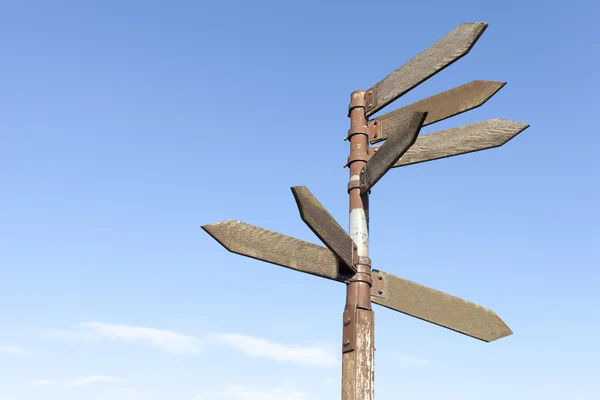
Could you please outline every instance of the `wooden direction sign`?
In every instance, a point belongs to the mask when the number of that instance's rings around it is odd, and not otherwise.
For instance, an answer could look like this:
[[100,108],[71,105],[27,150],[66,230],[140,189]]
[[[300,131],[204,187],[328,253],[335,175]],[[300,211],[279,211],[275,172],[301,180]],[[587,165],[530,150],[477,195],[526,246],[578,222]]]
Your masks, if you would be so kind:
[[[293,187],[292,191],[302,219],[323,243],[324,247],[237,221],[230,220],[201,226],[205,231],[231,252],[345,284],[347,289],[342,328],[342,400],[373,400],[374,333],[372,303],[391,309],[487,342],[510,335],[512,331],[492,310],[377,269],[372,269],[368,251],[368,197],[373,186],[392,168],[438,159],[501,146],[528,127],[528,125],[499,118],[419,136],[420,128],[481,106],[504,86],[504,82],[477,80],[446,91],[372,119],[367,118],[468,53],[487,27],[484,22],[462,24],[368,90],[352,92],[349,110],[351,125],[347,138],[350,142],[349,170],[350,230],[346,232],[306,187]],[[383,140],[383,145],[368,147]]]
[[394,132],[398,123],[403,120],[408,113],[416,111],[427,112],[428,114],[423,124],[424,127],[481,106],[501,89],[507,83],[501,82],[476,80],[447,91],[438,94],[391,112],[379,116],[369,121],[369,139],[371,143],[376,143],[388,138],[391,133]]
[[413,145],[393,167],[398,167],[468,153],[501,146],[529,127],[529,125],[502,119],[489,120],[420,136]]
[[366,117],[370,116],[398,98],[467,54],[487,28],[487,23],[479,22],[477,23],[465,23],[460,25],[452,31],[379,82],[367,91],[367,98]]

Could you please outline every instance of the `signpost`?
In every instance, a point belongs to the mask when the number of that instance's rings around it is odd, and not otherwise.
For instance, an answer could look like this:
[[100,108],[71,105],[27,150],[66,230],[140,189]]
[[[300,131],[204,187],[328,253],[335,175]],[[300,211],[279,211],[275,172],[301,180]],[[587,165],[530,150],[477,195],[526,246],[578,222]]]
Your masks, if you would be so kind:
[[[372,303],[377,304],[487,342],[507,336],[513,333],[492,310],[379,270],[372,269],[368,251],[369,193],[377,182],[392,168],[449,157],[500,146],[527,128],[526,124],[500,119],[495,119],[419,136],[420,128],[481,106],[506,84],[493,81],[473,81],[372,119],[366,119],[468,53],[487,27],[486,23],[463,23],[368,90],[352,92],[349,106],[350,128],[346,139],[350,142],[350,153],[346,165],[350,171],[348,190],[350,207],[349,232],[345,231],[306,187],[291,187],[302,219],[323,243],[324,247],[233,220],[206,225],[202,228],[229,251],[291,269],[344,283],[347,289],[342,328],[342,400],[374,400],[374,323]],[[383,141],[381,146],[368,146]]]

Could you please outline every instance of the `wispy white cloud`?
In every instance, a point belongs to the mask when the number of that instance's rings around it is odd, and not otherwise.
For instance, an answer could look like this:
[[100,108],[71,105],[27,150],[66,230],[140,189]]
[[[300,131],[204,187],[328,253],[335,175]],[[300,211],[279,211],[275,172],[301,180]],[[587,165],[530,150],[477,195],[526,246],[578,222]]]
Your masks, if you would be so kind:
[[132,395],[136,397],[148,397],[148,395],[136,389],[132,388],[125,388],[120,391],[127,395]]
[[89,322],[75,325],[69,330],[52,330],[46,331],[48,335],[58,338],[85,340],[93,341],[98,340],[122,340],[136,342],[144,342],[162,350],[171,353],[180,355],[197,354],[200,349],[200,341],[195,337],[166,330],[143,327],[109,324],[98,322]]
[[36,380],[28,382],[28,385],[34,387],[45,386],[49,386],[58,385],[58,381],[54,380]]
[[29,382],[29,386],[37,387],[46,386],[57,386],[67,388],[76,388],[92,384],[103,383],[112,383],[121,384],[125,383],[125,379],[118,378],[111,376],[99,375],[94,376],[90,376],[71,380],[64,381],[50,380],[37,380]]
[[110,376],[99,375],[95,376],[92,376],[81,378],[76,379],[63,382],[63,386],[70,388],[74,388],[84,386],[91,384],[100,383],[116,383],[118,384],[125,383],[125,380]]
[[18,346],[0,346],[0,352],[3,353],[7,353],[15,355],[19,355],[21,356],[30,354],[30,352]]
[[236,334],[216,334],[214,336],[217,340],[234,348],[249,356],[271,359],[280,362],[289,362],[305,366],[330,366],[339,364],[336,358],[328,349],[320,347],[312,347],[293,345],[285,345],[268,341],[268,340]]
[[428,360],[423,358],[406,355],[401,354],[397,354],[393,357],[398,361],[399,361],[404,364],[415,366],[427,366],[431,364],[430,360]]
[[308,400],[309,398],[308,394],[298,391],[281,389],[265,390],[260,390],[248,388],[240,386],[232,386],[221,392],[213,394],[210,397],[227,397],[228,399],[251,400]]
[[99,322],[88,322],[74,325],[72,329],[62,330],[47,330],[46,334],[54,338],[91,341],[106,340],[120,340],[134,342],[143,342],[166,352],[181,355],[199,355],[202,342],[211,339],[213,344],[219,344],[228,346],[249,356],[269,359],[280,362],[289,362],[304,366],[331,366],[339,364],[331,349],[321,346],[284,345],[264,339],[237,334],[214,334],[202,340],[196,337],[166,330],[144,327],[110,324]]

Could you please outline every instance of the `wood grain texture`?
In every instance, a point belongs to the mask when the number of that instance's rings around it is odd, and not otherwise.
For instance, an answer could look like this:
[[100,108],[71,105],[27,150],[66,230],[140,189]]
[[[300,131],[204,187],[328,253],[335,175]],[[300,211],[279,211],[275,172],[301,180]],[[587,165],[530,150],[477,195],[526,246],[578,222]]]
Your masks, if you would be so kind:
[[291,189],[299,209],[300,213],[302,219],[313,232],[323,243],[328,248],[343,261],[348,268],[355,271],[352,261],[352,253],[353,241],[346,231],[345,231],[307,188],[303,186],[291,187]]
[[202,226],[205,231],[224,247],[231,252],[298,271],[333,280],[344,282],[352,276],[346,270],[336,256],[327,248],[235,220],[229,220]]
[[529,125],[504,119],[492,119],[485,121],[424,135],[418,137],[415,143],[400,159],[393,167],[399,167],[458,155],[478,151],[501,146],[529,127]]
[[493,311],[470,302],[390,274],[387,274],[388,293],[386,299],[372,296],[372,302],[414,317],[452,330],[483,341],[490,342],[512,334],[510,329]]
[[363,168],[361,172],[361,194],[368,192],[402,156],[416,140],[419,132],[427,115],[427,112],[413,112],[404,116],[404,119],[399,119],[395,125],[395,130],[386,141],[371,158]]
[[505,86],[506,82],[476,80],[427,98],[404,107],[382,115],[376,118],[372,121],[381,125],[381,136],[370,142],[373,143],[379,142],[387,138],[395,130],[397,125],[405,116],[411,112],[419,111],[428,113],[423,125],[426,126],[479,107],[485,103],[501,89]]
[[450,65],[468,53],[487,27],[487,23],[483,22],[461,24],[428,48],[394,71],[371,88],[374,92],[374,106],[365,113],[370,116],[429,78]]

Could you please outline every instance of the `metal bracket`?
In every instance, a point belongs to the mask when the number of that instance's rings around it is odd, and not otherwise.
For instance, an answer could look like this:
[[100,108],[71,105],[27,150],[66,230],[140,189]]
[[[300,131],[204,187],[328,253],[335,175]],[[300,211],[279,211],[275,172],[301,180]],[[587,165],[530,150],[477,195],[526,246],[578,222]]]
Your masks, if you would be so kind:
[[355,347],[356,332],[356,328],[357,308],[353,307],[350,308],[346,307],[343,314],[343,328],[342,349],[342,353],[354,351]]
[[365,111],[368,111],[375,107],[375,89],[374,87],[367,90],[364,97],[365,99],[366,106]]
[[371,144],[379,142],[385,139],[387,139],[383,136],[382,129],[382,121],[376,119],[368,122],[368,126],[367,130],[369,141]]
[[371,296],[381,298],[387,298],[388,278],[386,273],[376,270],[372,270],[371,276],[372,276]]

